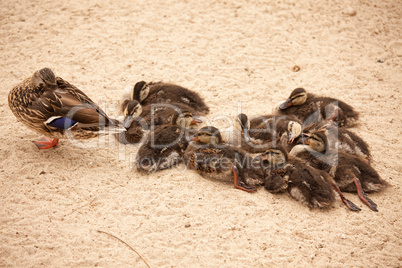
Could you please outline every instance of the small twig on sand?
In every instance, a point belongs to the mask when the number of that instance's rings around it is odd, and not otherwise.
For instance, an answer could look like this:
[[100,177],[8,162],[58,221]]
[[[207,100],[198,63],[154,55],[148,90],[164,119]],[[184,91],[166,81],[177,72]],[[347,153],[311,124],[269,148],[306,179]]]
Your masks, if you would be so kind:
[[99,230],[97,230],[97,232],[106,234],[118,240],[123,243],[127,246],[139,256],[144,262],[147,266],[148,267],[150,268],[150,266],[146,260],[141,256],[142,255],[127,243],[121,239],[112,234]]

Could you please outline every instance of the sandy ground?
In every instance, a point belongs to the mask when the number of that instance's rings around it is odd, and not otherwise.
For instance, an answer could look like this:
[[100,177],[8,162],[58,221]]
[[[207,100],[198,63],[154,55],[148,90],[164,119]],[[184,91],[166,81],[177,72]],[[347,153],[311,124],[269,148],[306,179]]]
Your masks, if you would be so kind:
[[[2,138],[0,145],[0,267],[146,267],[145,263],[125,244],[102,231],[117,236],[137,250],[152,267],[229,267],[314,266],[400,267],[402,263],[401,151],[402,124],[401,120],[402,44],[402,1],[283,1],[236,1],[236,5],[228,1],[69,1],[62,4],[57,1],[16,1],[2,0],[0,7],[0,123]],[[337,97],[352,104],[361,114],[360,125],[352,129],[370,143],[375,168],[392,187],[382,192],[369,195],[379,206],[379,213],[372,212],[353,194],[346,195],[363,209],[358,213],[349,212],[339,199],[330,210],[309,209],[286,195],[273,195],[262,189],[252,194],[235,189],[231,184],[205,179],[181,166],[149,176],[139,175],[132,167],[137,146],[119,146],[110,138],[85,142],[86,147],[74,145],[66,139],[54,150],[38,151],[31,142],[40,136],[19,123],[8,108],[7,98],[10,88],[44,66],[52,68],[55,73],[80,88],[103,107],[110,116],[118,117],[117,105],[124,88],[140,80],[173,82],[198,91],[210,106],[209,124],[214,124],[219,116],[235,116],[240,109],[251,116],[270,112],[274,104],[288,96],[292,89],[301,86],[313,93]],[[293,65],[301,66],[299,72],[292,72]],[[350,16],[348,7],[356,11],[356,16]]]

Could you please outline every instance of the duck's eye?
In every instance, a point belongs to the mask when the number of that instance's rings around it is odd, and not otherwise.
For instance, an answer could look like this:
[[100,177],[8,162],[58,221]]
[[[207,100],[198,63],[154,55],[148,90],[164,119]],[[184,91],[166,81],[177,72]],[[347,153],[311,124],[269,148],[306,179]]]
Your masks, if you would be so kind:
[[212,134],[210,133],[199,133],[198,136],[212,136]]
[[304,95],[299,95],[301,94],[295,96],[291,99],[293,100],[301,97]]
[[311,137],[309,138],[318,142],[321,142],[321,140],[315,137]]

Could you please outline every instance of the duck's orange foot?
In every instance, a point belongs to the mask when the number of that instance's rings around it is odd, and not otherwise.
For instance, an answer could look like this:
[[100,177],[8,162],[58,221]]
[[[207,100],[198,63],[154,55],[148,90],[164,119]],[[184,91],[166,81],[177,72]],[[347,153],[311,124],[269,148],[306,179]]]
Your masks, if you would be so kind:
[[334,189],[339,195],[343,203],[352,211],[360,211],[361,209],[356,205],[345,197],[342,193],[335,181],[332,178],[332,185]]
[[371,209],[376,212],[378,212],[377,206],[367,195],[363,190],[361,184],[360,180],[356,177],[353,178],[355,179],[353,179],[356,186],[358,195],[361,200]]
[[362,199],[361,200],[371,209],[376,212],[378,212],[377,205],[365,194],[364,194]]
[[248,185],[242,182],[238,182],[240,183],[235,184],[235,187],[241,190],[248,192],[253,192],[257,191],[256,187]]
[[359,207],[349,200],[345,198],[342,199],[342,200],[347,207],[352,211],[360,211],[361,209]]
[[239,172],[236,166],[234,165],[232,168],[232,169],[234,176],[234,186],[237,188],[247,192],[254,192],[257,190],[256,187],[248,185],[242,181],[240,180],[239,176]]
[[33,142],[37,147],[39,149],[49,149],[57,146],[58,144],[59,139],[54,139],[52,140],[46,137],[43,137],[37,141],[33,141]]

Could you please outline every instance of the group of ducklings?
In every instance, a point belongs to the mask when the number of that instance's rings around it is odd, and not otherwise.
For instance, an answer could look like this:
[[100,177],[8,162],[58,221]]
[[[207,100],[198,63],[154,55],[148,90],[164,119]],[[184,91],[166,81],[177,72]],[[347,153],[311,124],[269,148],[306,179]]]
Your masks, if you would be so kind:
[[255,117],[250,120],[244,113],[238,115],[233,126],[222,131],[212,126],[198,127],[201,122],[200,117],[209,113],[209,108],[198,93],[177,85],[159,82],[155,83],[139,82],[123,96],[121,107],[124,118],[123,122],[112,119],[82,91],[54,74],[50,68],[43,68],[17,85],[10,91],[8,99],[10,108],[19,121],[47,137],[34,142],[39,149],[47,149],[57,146],[59,139],[69,133],[77,137],[92,137],[104,129],[112,129],[118,141],[125,144],[140,144],[136,161],[137,170],[151,172],[169,168],[181,163],[207,177],[232,181],[235,187],[248,192],[255,192],[258,186],[263,186],[272,193],[287,192],[293,197],[307,206],[324,208],[333,205],[336,192],[351,211],[360,211],[359,207],[346,198],[341,192],[357,192],[359,198],[372,210],[377,211],[377,206],[365,193],[381,190],[388,185],[370,164],[371,158],[370,151],[365,141],[346,128],[354,125],[358,118],[358,113],[348,104],[333,98],[316,96],[300,88],[293,90],[288,99],[276,106],[272,114]]

